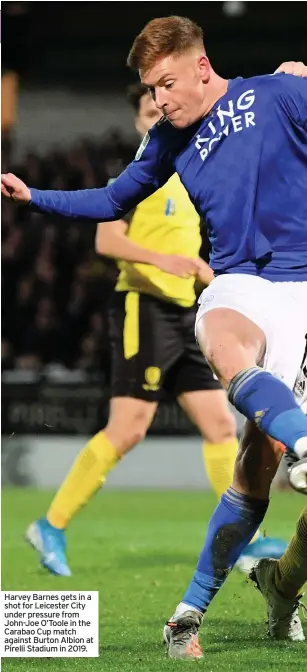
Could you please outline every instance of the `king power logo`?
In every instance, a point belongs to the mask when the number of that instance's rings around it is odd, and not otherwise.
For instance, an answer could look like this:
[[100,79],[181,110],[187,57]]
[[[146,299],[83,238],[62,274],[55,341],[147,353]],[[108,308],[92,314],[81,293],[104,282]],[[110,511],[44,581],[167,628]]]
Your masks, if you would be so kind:
[[213,121],[209,122],[206,132],[211,131],[205,138],[198,134],[195,146],[199,152],[202,161],[205,161],[212,149],[215,143],[219,142],[223,136],[227,136],[232,132],[237,133],[246,128],[254,127],[256,125],[255,118],[255,113],[250,109],[255,101],[255,95],[254,90],[249,90],[241,94],[237,101],[232,100],[228,101],[228,109],[222,109],[220,105],[216,111],[217,118]]

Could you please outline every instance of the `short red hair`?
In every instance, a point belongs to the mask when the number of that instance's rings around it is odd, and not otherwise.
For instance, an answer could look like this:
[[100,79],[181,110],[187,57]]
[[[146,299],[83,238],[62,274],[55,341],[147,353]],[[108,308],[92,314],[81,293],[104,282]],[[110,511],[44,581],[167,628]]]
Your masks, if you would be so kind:
[[147,71],[154,65],[158,58],[164,57],[173,54],[180,54],[196,46],[204,49],[203,36],[203,31],[197,24],[188,18],[177,16],[170,16],[151,20],[136,38],[129,53],[127,60],[127,65],[133,69]]

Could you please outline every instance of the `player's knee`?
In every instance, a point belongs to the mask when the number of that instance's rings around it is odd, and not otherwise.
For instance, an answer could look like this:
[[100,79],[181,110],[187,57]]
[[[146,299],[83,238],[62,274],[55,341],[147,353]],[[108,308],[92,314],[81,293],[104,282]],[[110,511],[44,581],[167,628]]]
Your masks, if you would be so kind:
[[136,428],[131,431],[124,436],[122,436],[117,442],[116,449],[117,455],[121,456],[133,449],[133,448],[145,438],[146,432]]
[[145,439],[147,431],[147,428],[144,422],[136,421],[132,427],[130,427],[128,434],[127,440],[131,448],[132,447],[133,447]]
[[121,456],[127,452],[128,452],[145,438],[147,431],[147,424],[144,418],[140,417],[131,417],[125,422],[120,422],[122,423],[112,421],[108,423],[105,431],[110,441],[114,447],[118,455]]

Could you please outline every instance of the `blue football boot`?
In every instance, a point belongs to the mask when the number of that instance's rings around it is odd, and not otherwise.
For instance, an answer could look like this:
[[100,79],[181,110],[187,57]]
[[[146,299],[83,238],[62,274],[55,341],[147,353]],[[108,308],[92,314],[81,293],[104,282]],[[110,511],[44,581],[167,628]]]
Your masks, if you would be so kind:
[[287,543],[280,539],[272,537],[268,537],[261,535],[253,542],[249,544],[244,550],[237,561],[236,566],[244,573],[249,573],[256,562],[263,558],[279,559],[283,554],[287,547]]
[[66,547],[66,541],[64,532],[51,525],[45,517],[31,523],[26,532],[25,537],[32,547],[39,553],[41,564],[50,572],[59,576],[70,576],[71,572],[68,566],[65,553]]

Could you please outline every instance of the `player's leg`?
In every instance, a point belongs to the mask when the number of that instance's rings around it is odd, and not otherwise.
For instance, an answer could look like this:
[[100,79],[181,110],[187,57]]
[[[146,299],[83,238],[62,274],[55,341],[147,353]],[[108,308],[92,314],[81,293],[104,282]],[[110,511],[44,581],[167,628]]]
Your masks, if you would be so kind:
[[276,562],[275,581],[277,589],[286,597],[293,598],[301,592],[303,586],[307,581],[307,507],[305,507],[297,523],[296,531],[286,550],[281,559]]
[[45,517],[31,524],[26,533],[26,538],[36,550],[40,553],[42,564],[53,573],[59,575],[70,575],[70,570],[67,564],[65,552],[66,548],[65,531],[73,518],[89,501],[93,496],[103,485],[109,472],[114,468],[120,459],[140,441],[145,437],[148,428],[152,421],[157,405],[156,403],[127,397],[119,397],[111,400],[109,420],[105,429],[97,433],[85,446],[79,454],[62,484],[53,499]]
[[[248,423],[245,431],[236,462],[233,483],[222,497],[209,523],[207,535],[190,585],[164,632],[165,638],[169,640],[169,656],[174,657],[195,658],[191,640],[196,638],[199,625],[213,599],[223,584],[230,570],[234,565],[245,547],[250,541],[264,518],[268,505],[269,488],[274,477],[282,454],[281,450],[252,423]],[[182,631],[185,635],[182,639]]]
[[149,402],[138,398],[122,397],[111,398],[108,422],[105,428],[94,436],[86,445],[77,458],[69,473],[55,497],[47,513],[47,520],[55,527],[59,529],[66,529],[72,518],[89,500],[104,483],[108,474],[116,465],[121,458],[135,446],[144,439],[154,416],[157,406],[157,402]]
[[[272,283],[253,276],[228,275],[216,278],[203,293],[197,321],[197,337],[202,351],[228,392],[229,398],[239,411],[251,420],[255,421],[262,430],[275,439],[282,442],[289,450],[294,451],[299,458],[303,457],[307,449],[307,418],[298,407],[292,391],[304,350],[304,340],[307,329],[306,311],[302,311],[302,305],[307,305],[307,283]],[[273,360],[276,344],[284,344],[283,367],[276,359],[277,371],[267,365],[263,371],[259,366],[272,350]],[[287,380],[283,370],[287,358]]]
[[[182,407],[199,430],[204,439],[203,448],[203,454],[205,466],[210,482],[219,499],[231,484],[233,480],[235,462],[238,451],[237,429],[234,417],[231,411],[227,396],[220,383],[213,374],[201,352],[195,340],[195,314],[193,309],[185,311],[183,319],[184,324],[185,344],[184,354],[177,362],[171,373],[172,390]],[[280,539],[265,537],[257,531],[250,544],[241,555],[237,566],[247,573],[257,558],[270,556],[276,558],[281,556],[285,548],[285,543]]]
[[[154,348],[156,329],[154,315],[147,308],[147,303],[136,293],[124,293],[115,297],[110,312],[110,328],[112,355],[111,393],[112,397],[108,423],[104,430],[97,433],[86,445],[77,458],[65,480],[56,494],[45,517],[30,525],[26,534],[28,541],[39,551],[43,565],[53,573],[70,575],[65,556],[65,537],[64,532],[71,520],[103,484],[109,471],[117,464],[118,460],[144,437],[155,413],[160,389],[156,386],[145,390],[145,373],[149,362],[154,363]],[[146,324],[151,336],[147,340],[141,332]]]
[[269,558],[260,560],[252,571],[250,576],[260,590],[266,602],[270,636],[276,639],[287,639],[293,641],[304,641],[304,634],[298,614],[299,600],[302,595],[302,589],[307,580],[307,507],[305,507],[297,523],[296,530],[285,552],[279,561]]

